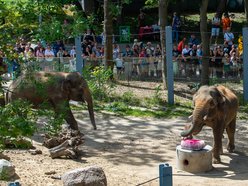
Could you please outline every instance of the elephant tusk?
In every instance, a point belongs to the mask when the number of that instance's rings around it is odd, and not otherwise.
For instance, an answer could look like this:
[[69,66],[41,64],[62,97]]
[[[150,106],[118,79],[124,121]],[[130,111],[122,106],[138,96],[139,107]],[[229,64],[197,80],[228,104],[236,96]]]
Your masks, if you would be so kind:
[[190,115],[188,118],[188,120],[192,121],[193,117],[193,115]]
[[204,121],[206,121],[208,116],[206,114],[203,118]]

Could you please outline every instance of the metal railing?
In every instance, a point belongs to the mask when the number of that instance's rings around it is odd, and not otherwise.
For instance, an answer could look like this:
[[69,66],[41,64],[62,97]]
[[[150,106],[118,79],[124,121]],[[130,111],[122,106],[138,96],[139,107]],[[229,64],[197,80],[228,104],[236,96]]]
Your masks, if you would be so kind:
[[[114,76],[118,79],[130,81],[133,80],[148,80],[161,81],[162,75],[162,57],[123,57],[120,59],[122,62],[122,66],[118,66],[114,65]],[[69,72],[76,71],[76,59],[69,57],[53,57],[51,58],[31,58],[25,61],[23,65],[37,70],[46,71],[58,71]],[[201,64],[197,58],[192,58],[188,60],[184,61],[181,57],[177,59],[173,60],[173,64],[174,80],[186,80],[199,81],[201,76],[202,68]],[[209,78],[217,78],[221,80],[242,79],[243,73],[243,67],[242,60],[235,65],[230,65],[222,64],[216,65],[214,64],[209,66]],[[97,57],[93,58],[87,57],[83,57],[83,67],[93,67],[100,66],[104,65],[104,61],[102,57]],[[5,59],[8,65],[8,73],[11,74],[17,69],[16,61],[10,61]],[[113,60],[113,63],[116,64],[116,60]]]

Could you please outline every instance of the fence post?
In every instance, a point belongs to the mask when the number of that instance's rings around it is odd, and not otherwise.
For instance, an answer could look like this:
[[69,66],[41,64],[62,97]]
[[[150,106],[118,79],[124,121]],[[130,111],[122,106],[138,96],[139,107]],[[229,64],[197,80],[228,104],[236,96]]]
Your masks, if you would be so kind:
[[243,88],[244,100],[246,104],[248,101],[248,74],[247,76],[248,72],[248,27],[243,27]]
[[166,58],[167,72],[167,76],[168,94],[168,103],[172,105],[174,104],[174,81],[173,68],[172,51],[172,28],[171,26],[167,26],[166,29]]
[[172,186],[172,168],[173,167],[169,166],[170,165],[166,163],[164,164],[160,164],[159,167],[159,181],[160,185],[158,186]]
[[76,71],[80,73],[81,75],[82,73],[83,63],[82,59],[82,55],[81,42],[81,36],[79,36],[75,38],[76,54]]

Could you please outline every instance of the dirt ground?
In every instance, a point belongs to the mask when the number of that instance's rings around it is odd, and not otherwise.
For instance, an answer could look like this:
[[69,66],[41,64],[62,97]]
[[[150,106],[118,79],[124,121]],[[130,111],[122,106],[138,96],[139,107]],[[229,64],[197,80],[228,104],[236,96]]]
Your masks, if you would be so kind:
[[[230,186],[248,186],[248,148],[247,144],[248,128],[248,121],[237,121],[236,144],[236,152],[229,154],[224,147],[224,156],[221,156],[222,164],[214,164],[213,168],[210,172],[198,174],[192,174],[177,169],[176,164],[176,146],[181,143],[179,135],[186,121],[184,118],[168,119],[141,118],[131,117],[120,117],[107,113],[96,113],[96,121],[98,128],[96,131],[92,130],[87,111],[79,112],[81,111],[74,112],[80,127],[81,132],[85,133],[85,142],[82,146],[83,155],[78,159],[74,160],[68,159],[51,159],[47,149],[42,146],[42,137],[38,134],[34,136],[33,141],[34,146],[44,152],[40,155],[32,155],[26,150],[7,150],[3,153],[10,157],[16,169],[16,177],[23,186],[59,186],[63,185],[62,181],[54,179],[51,176],[59,176],[68,171],[76,168],[80,168],[92,165],[97,165],[102,167],[106,175],[109,186],[155,186],[159,185],[159,164],[164,163],[169,163],[173,169],[173,186],[224,186],[222,185]],[[205,140],[206,144],[212,145],[212,134],[210,128],[204,128],[196,138]],[[5,186],[7,182],[0,181],[0,186]],[[227,142],[227,135],[223,140],[224,146]]]
[[[159,120],[160,119],[127,117],[123,118],[107,114],[97,113],[96,116],[98,127],[97,131],[92,130],[88,117],[83,117],[81,112],[75,113],[80,124],[81,131],[85,133],[85,144],[81,147],[84,153],[82,157],[76,160],[66,159],[51,159],[46,148],[41,145],[42,139],[40,136],[35,136],[33,143],[37,149],[42,150],[43,155],[31,155],[28,151],[12,150],[5,151],[4,154],[9,156],[16,169],[17,176],[23,186],[61,186],[63,181],[51,179],[51,176],[58,176],[70,170],[91,165],[97,165],[102,167],[105,172],[109,186],[124,186],[141,185],[152,186],[159,185],[158,172],[158,166],[162,163],[169,163],[173,168],[173,185],[181,186],[202,185],[231,185],[248,186],[248,148],[246,144],[248,133],[248,123],[244,121],[238,121],[236,140],[236,153],[229,154],[224,148],[224,155],[221,156],[223,164],[215,164],[213,170],[209,172],[200,174],[191,174],[177,169],[176,164],[176,154],[175,150],[180,141],[179,133],[183,128],[185,121],[184,119]],[[206,140],[206,143],[211,145],[211,130],[204,128],[198,138]],[[0,186],[5,186],[7,182],[0,182]],[[224,145],[226,142],[226,135],[224,139]],[[84,111],[83,116],[88,115]]]

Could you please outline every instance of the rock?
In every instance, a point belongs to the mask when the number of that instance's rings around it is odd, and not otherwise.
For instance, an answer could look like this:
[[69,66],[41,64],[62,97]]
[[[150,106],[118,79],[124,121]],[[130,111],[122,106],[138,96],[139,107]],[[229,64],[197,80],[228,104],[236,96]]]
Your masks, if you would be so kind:
[[8,179],[15,175],[15,167],[11,164],[12,163],[4,159],[0,159],[0,179]]
[[97,166],[88,166],[90,167],[80,168],[76,169],[68,172],[62,175],[61,180],[62,178],[63,184],[65,186],[107,186],[107,180],[104,172],[102,168]]
[[37,149],[30,149],[29,152],[32,156],[33,155],[42,154],[42,151]]
[[9,161],[11,159],[9,157],[5,155],[0,152],[0,159],[4,159]]

